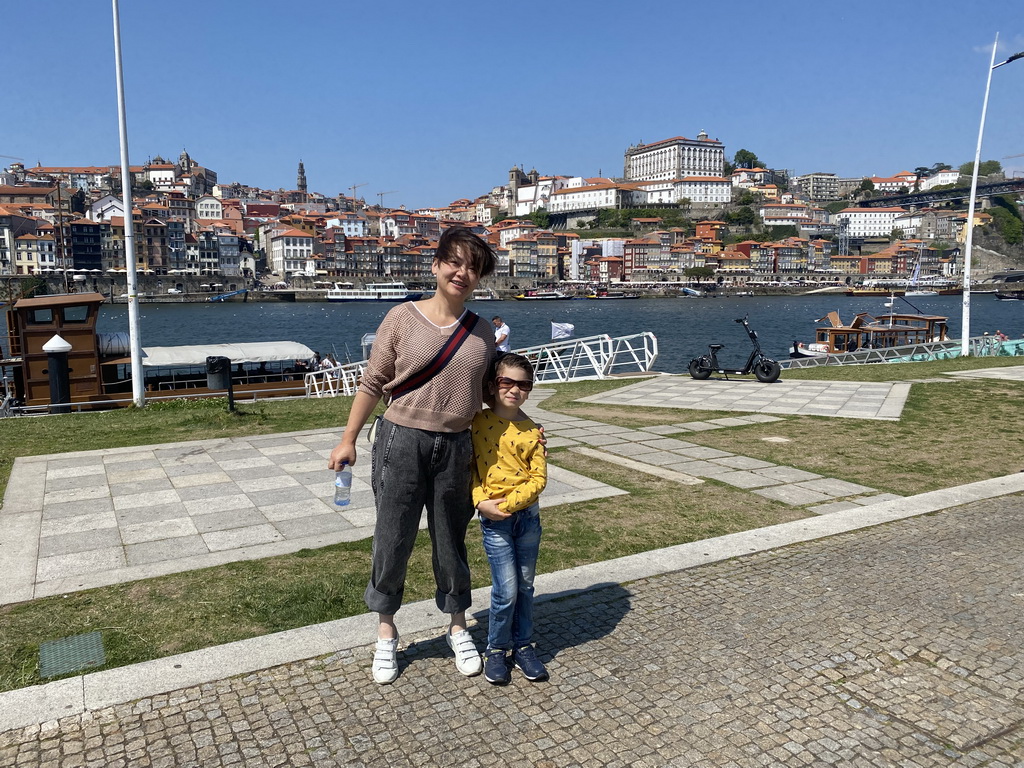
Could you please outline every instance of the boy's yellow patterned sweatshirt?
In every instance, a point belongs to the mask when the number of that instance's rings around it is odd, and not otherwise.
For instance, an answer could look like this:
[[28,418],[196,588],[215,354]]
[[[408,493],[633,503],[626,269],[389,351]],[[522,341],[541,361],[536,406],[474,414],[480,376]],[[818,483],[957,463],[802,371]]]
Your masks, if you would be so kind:
[[539,427],[528,417],[516,422],[504,419],[488,408],[476,414],[472,423],[473,463],[473,500],[474,506],[487,499],[506,498],[503,511],[511,514],[527,507],[536,501],[546,485],[547,475],[545,454],[539,443],[540,435]]

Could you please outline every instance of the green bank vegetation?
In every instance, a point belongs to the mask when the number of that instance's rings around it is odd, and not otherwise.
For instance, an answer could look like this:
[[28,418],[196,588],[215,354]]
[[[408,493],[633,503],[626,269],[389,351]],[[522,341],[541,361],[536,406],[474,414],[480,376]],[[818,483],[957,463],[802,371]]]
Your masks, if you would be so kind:
[[[367,540],[45,598],[0,608],[0,691],[38,683],[38,647],[41,642],[92,631],[102,631],[109,668],[362,613],[362,596],[372,544]],[[996,358],[787,371],[782,379],[808,378],[871,381],[916,380],[900,422],[788,416],[777,422],[686,434],[689,441],[907,495],[1019,471],[1020,383],[979,379],[930,382],[947,371],[1015,364],[1015,360]],[[545,540],[538,569],[547,572],[800,518],[806,512],[709,480],[698,491],[559,448],[551,450],[551,462],[629,491],[630,495],[545,509]],[[0,441],[0,480],[4,488],[15,456],[324,428],[345,422],[349,399],[244,403],[228,414],[223,401],[190,401],[137,410],[4,421]],[[544,407],[612,424],[636,427],[716,418],[727,413],[580,403],[580,398],[632,382],[617,380],[560,385]],[[409,571],[407,600],[427,599],[433,596],[429,543],[424,533],[417,543]],[[475,587],[488,584],[488,569],[476,530],[471,527],[468,542]],[[768,437],[785,437],[789,442],[764,441]]]

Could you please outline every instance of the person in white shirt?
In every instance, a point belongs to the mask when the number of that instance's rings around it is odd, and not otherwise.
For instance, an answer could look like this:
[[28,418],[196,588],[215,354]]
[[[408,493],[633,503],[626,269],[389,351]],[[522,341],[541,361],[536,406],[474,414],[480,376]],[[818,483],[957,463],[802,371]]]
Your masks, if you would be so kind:
[[510,352],[510,328],[504,322],[500,316],[496,316],[492,318],[492,322],[495,328],[495,346],[497,352]]

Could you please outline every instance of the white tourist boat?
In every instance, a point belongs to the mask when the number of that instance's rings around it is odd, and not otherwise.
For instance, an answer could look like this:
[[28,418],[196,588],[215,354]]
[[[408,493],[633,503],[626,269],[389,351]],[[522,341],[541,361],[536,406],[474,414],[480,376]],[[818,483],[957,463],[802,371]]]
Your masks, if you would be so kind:
[[498,301],[502,299],[497,293],[497,292],[490,288],[480,288],[473,291],[470,300],[473,301]]
[[423,293],[410,291],[403,282],[390,282],[388,283],[370,283],[358,289],[349,283],[335,283],[334,287],[326,292],[326,300],[333,302],[401,302],[421,299]]
[[523,301],[563,300],[567,300],[575,298],[558,290],[542,290],[530,289],[514,297],[516,300]]

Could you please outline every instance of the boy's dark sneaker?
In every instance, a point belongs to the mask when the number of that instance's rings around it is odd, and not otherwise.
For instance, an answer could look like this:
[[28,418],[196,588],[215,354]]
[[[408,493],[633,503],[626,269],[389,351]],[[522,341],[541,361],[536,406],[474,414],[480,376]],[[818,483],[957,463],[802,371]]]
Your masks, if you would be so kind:
[[516,667],[520,669],[526,679],[533,682],[543,681],[548,679],[548,673],[545,667],[538,659],[534,647],[529,645],[514,649],[513,654],[513,660]]
[[483,669],[485,679],[490,683],[496,685],[507,685],[510,681],[510,674],[506,659],[506,651],[502,649],[494,649],[488,648],[485,652],[484,656]]

